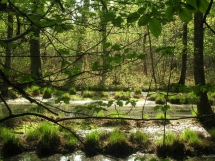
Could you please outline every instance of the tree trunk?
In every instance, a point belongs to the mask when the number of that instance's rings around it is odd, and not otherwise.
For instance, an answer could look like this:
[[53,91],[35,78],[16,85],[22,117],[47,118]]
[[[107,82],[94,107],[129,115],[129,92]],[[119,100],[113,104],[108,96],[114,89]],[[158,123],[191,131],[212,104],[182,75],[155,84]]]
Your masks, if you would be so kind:
[[[5,58],[5,68],[8,72],[10,70],[11,64],[11,51],[12,53],[10,43],[7,43],[5,49],[5,53],[6,57]],[[8,25],[9,23],[7,30],[7,38],[11,38],[13,35],[13,16],[10,14],[8,14]],[[8,86],[6,82],[5,81],[1,90],[1,95],[4,97],[8,97]],[[9,77],[8,75],[7,77]]]
[[[102,48],[101,46],[102,50],[102,66],[105,67],[106,63],[107,50],[105,46],[105,45],[107,41],[107,22],[102,22],[103,17],[107,16],[106,15],[107,10],[106,9],[107,4],[106,1],[103,1],[102,8],[101,24],[101,35],[102,43],[101,41]],[[106,80],[106,73],[105,68],[102,72],[101,70],[102,74],[101,80],[99,86],[101,89],[104,88]]]
[[31,75],[36,79],[37,79],[41,78],[42,74],[41,70],[41,66],[40,49],[40,39],[39,41],[40,35],[40,30],[35,28],[33,32],[33,36],[30,40],[30,52],[31,68]]
[[[199,12],[196,12],[194,18],[194,75],[195,85],[201,86],[205,85],[205,75],[204,70],[203,53],[203,47],[204,43],[203,38],[203,14]],[[201,100],[197,103],[198,115],[201,116],[211,114],[213,113],[211,106],[208,99],[207,92],[199,91],[197,93],[197,97],[201,98],[199,99]]]
[[187,24],[185,21],[183,24],[183,35],[182,40],[183,46],[182,55],[181,59],[182,57],[182,62],[181,71],[180,78],[178,84],[183,85],[185,85],[186,76],[187,60]]
[[[144,60],[143,63],[143,69],[144,75],[148,76],[146,75],[148,75],[147,68],[147,60]],[[143,41],[143,53],[146,54],[146,40],[147,34],[144,34]]]

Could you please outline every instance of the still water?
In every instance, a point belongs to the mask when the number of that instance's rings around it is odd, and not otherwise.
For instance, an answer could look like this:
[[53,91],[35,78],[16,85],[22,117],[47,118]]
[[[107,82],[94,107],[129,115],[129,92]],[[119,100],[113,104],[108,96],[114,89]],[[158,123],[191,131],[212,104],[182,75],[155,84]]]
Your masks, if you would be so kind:
[[[14,157],[9,158],[2,160],[5,161],[135,161],[136,158],[145,158],[145,160],[143,161],[148,161],[153,158],[157,160],[157,161],[161,161],[163,160],[158,158],[153,154],[146,154],[138,152],[128,157],[123,159],[119,158],[114,158],[109,156],[99,155],[92,157],[86,157],[84,153],[80,151],[73,152],[75,153],[64,155],[60,154],[56,154],[45,158],[40,158],[35,154],[37,153],[33,152],[23,153]],[[190,158],[184,159],[184,161],[215,161],[215,155],[204,155],[202,156],[198,156]],[[177,160],[169,159],[171,161],[175,161]],[[136,160],[139,161],[141,160]]]

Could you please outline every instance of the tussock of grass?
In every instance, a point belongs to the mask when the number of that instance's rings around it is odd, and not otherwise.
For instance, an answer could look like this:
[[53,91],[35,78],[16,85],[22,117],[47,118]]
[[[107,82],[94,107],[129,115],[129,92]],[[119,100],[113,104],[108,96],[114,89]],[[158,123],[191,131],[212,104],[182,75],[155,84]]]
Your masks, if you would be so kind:
[[190,144],[196,145],[200,145],[201,144],[201,140],[198,135],[197,132],[194,131],[189,129],[185,129],[184,131],[180,136],[180,138],[189,143]]

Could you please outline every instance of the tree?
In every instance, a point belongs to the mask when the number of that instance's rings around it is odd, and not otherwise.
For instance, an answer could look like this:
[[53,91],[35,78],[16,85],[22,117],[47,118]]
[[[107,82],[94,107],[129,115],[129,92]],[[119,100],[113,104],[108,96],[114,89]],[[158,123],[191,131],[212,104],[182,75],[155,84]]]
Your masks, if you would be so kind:
[[178,84],[183,85],[185,85],[186,76],[187,64],[187,31],[188,33],[187,28],[187,22],[184,22],[183,25],[183,38],[182,36],[183,49],[181,55],[181,60],[182,64],[181,67],[181,71],[180,78]]
[[203,55],[204,46],[204,42],[203,19],[203,13],[202,13],[198,11],[198,12],[195,13],[194,20],[194,75],[195,85],[200,87],[200,88],[197,93],[197,95],[200,99],[201,100],[197,103],[198,115],[201,116],[207,115],[209,114],[213,114],[213,112],[211,108],[211,106],[208,99],[207,92],[202,90],[201,87],[202,86],[206,85],[205,79],[204,66],[203,58],[204,54]]
[[40,79],[42,76],[41,66],[40,49],[40,40],[39,42],[40,36],[40,28],[39,30],[36,26],[33,30],[33,32],[32,36],[30,40],[30,54],[31,64],[30,62],[31,66],[31,73],[32,77],[36,79]]

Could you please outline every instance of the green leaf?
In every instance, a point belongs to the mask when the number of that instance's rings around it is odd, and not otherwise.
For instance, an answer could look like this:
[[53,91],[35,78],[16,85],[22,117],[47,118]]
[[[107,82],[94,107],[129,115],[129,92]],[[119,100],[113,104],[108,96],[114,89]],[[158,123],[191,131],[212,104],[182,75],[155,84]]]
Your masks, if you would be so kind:
[[62,98],[62,99],[65,104],[69,104],[70,98]]
[[187,22],[191,21],[192,19],[192,12],[189,10],[185,8],[181,8],[179,11],[179,16],[182,21]]
[[119,106],[122,107],[123,107],[123,102],[119,100],[115,103]]
[[145,54],[140,54],[136,57],[141,60],[145,60],[147,55]]
[[140,14],[144,14],[146,10],[146,7],[140,7],[137,12]]
[[173,18],[174,12],[174,7],[172,6],[170,6],[166,9],[165,14],[167,19],[170,20]]
[[197,0],[197,6],[200,12],[205,13],[206,12],[209,5],[209,2],[206,0]]
[[121,48],[120,44],[116,44],[112,46],[112,49],[115,50],[120,50]]
[[18,78],[18,82],[23,83],[35,81],[34,80],[32,77],[32,75],[23,75]]
[[161,33],[162,29],[162,27],[160,21],[156,18],[152,18],[151,20],[150,18],[149,24],[149,28],[152,34],[157,38],[158,38]]
[[139,19],[140,15],[138,12],[134,12],[130,14],[129,14],[127,18],[127,23],[133,23]]
[[196,0],[187,0],[186,3],[186,4],[190,5],[197,10],[197,4]]
[[94,62],[92,66],[92,70],[94,70],[94,71],[99,69],[100,64],[99,63],[97,60],[96,62]]
[[118,18],[112,19],[112,23],[114,26],[121,27],[121,25],[124,21],[121,16],[116,17]]
[[110,42],[106,42],[104,45],[104,49],[105,47],[106,49],[110,47],[111,45],[111,43]]
[[110,100],[112,101],[108,101],[107,106],[108,107],[112,106],[112,105],[114,101]]
[[138,25],[140,26],[144,26],[148,24],[150,17],[147,15],[143,15],[143,17],[142,15],[138,21]]

